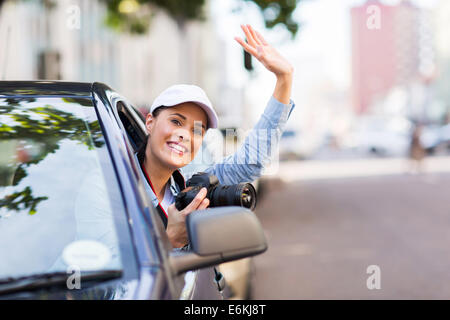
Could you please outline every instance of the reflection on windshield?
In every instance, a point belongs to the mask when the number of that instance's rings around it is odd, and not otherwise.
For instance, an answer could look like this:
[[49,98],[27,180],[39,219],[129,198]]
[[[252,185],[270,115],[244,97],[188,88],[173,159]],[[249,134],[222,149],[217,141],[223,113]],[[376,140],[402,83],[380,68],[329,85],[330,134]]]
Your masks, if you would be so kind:
[[[98,121],[92,121],[87,124],[73,113],[56,108],[52,105],[35,103],[35,98],[27,99],[0,99],[0,141],[2,145],[0,164],[0,186],[17,185],[26,174],[26,167],[41,162],[49,153],[53,153],[60,147],[59,142],[64,139],[79,141],[91,150],[95,147],[100,147],[104,144]],[[62,101],[86,105],[88,99],[72,98],[63,98]],[[13,161],[19,166],[13,171]],[[15,153],[8,158],[8,151]],[[10,181],[11,175],[15,179]]]
[[78,264],[82,270],[109,268],[120,268],[119,254],[110,201],[107,191],[102,168],[110,160],[101,158],[99,150],[106,145],[91,100],[83,98],[32,98],[10,99],[0,98],[0,261],[0,277],[59,271],[65,271],[69,264]]

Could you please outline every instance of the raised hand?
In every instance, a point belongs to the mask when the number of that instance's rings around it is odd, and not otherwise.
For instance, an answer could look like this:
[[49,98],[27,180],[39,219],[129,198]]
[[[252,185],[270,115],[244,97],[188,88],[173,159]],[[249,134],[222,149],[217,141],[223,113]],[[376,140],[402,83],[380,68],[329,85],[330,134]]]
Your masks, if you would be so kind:
[[280,55],[276,49],[266,42],[260,33],[247,24],[248,25],[240,25],[245,34],[248,43],[247,43],[239,37],[235,37],[235,40],[249,53],[253,56],[265,66],[268,70],[272,72],[278,77],[290,76],[293,72],[293,67],[285,58]]

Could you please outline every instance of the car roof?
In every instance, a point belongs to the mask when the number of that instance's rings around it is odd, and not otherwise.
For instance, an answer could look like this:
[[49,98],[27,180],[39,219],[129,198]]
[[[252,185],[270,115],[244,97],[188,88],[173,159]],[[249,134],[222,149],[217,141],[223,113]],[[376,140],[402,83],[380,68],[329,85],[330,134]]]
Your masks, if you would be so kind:
[[79,82],[55,81],[46,81],[42,80],[40,81],[0,81],[0,97],[13,97],[50,96],[84,97],[92,97],[92,91],[93,83]]

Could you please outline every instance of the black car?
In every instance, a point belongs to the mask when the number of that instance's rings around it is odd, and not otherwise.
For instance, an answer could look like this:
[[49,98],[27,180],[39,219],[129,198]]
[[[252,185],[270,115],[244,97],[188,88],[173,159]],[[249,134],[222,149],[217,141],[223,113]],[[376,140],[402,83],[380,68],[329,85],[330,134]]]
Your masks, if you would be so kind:
[[175,250],[171,247],[161,220],[151,203],[139,174],[135,153],[147,138],[143,116],[125,99],[104,84],[44,81],[0,81],[0,299],[214,299],[222,297],[212,281],[217,277],[212,267],[220,263],[258,254],[266,250],[267,246],[261,226],[253,213],[240,207],[220,207],[194,212],[188,216],[186,223],[192,251]]

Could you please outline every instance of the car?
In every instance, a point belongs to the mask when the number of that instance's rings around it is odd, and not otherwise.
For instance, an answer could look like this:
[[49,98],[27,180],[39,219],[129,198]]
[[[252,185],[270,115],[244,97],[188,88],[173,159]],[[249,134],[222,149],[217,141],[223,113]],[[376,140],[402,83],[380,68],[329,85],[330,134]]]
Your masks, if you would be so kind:
[[410,121],[404,118],[392,118],[384,116],[363,116],[358,121],[353,132],[352,144],[354,145],[355,151],[365,154],[369,154],[379,156],[403,156],[407,155],[410,146],[411,132],[412,125]]
[[280,141],[280,159],[285,160],[292,160],[301,159],[304,155],[302,148],[302,139],[300,138],[300,134],[298,130],[285,130],[282,134]]
[[437,125],[425,125],[427,126],[423,126],[422,131],[420,135],[420,141],[427,154],[432,154],[434,153],[441,143],[441,127]]
[[447,124],[441,127],[441,140],[442,144],[446,146],[449,151],[450,149],[450,123]]
[[139,174],[135,153],[145,141],[146,133],[143,116],[122,96],[104,84],[55,81],[0,81],[0,261],[0,299],[216,299],[227,298],[226,290],[214,283],[221,283],[220,274],[213,271],[216,265],[260,254],[267,249],[267,243],[259,220],[250,210],[234,206],[211,208],[190,213],[186,221],[191,250],[174,250],[168,239],[162,222],[151,202]]

